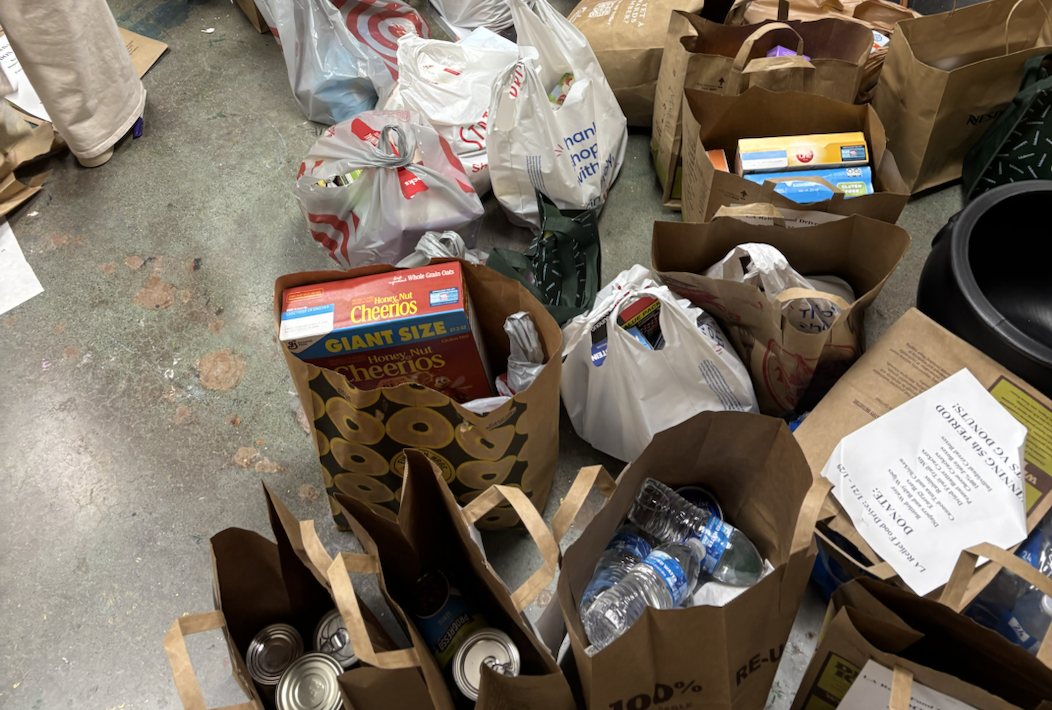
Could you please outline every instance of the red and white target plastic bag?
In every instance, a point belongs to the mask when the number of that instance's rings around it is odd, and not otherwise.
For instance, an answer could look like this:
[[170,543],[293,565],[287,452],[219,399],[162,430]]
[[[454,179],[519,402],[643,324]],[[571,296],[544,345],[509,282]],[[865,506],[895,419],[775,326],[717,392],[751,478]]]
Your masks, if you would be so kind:
[[407,35],[399,40],[398,59],[400,74],[398,85],[382,108],[389,109],[406,109],[418,112],[445,138],[459,157],[477,193],[484,196],[490,189],[489,164],[486,148],[487,130],[492,85],[497,77],[518,60],[518,51],[464,45]]
[[407,111],[369,111],[329,128],[313,147],[298,171],[294,193],[312,235],[344,269],[379,263],[395,264],[412,252],[426,231],[454,230],[463,236],[468,247],[474,247],[474,235],[484,210],[461,165],[447,142],[416,113]]
[[521,58],[493,84],[487,146],[493,191],[513,222],[536,228],[541,227],[535,190],[542,192],[560,209],[600,208],[622,165],[627,141],[626,119],[585,36],[545,0],[534,0],[532,11],[526,0],[506,0],[514,18]]
[[397,79],[397,38],[408,33],[429,37],[429,28],[415,9],[396,0],[257,0],[259,9],[283,51],[290,83],[295,97],[303,112],[310,120],[331,125],[372,109],[391,92]]

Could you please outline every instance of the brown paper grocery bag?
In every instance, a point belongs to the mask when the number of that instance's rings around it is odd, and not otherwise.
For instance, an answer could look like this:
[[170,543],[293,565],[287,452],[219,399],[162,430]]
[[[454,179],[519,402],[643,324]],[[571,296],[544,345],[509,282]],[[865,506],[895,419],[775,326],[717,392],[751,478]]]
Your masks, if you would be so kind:
[[896,3],[883,0],[836,0],[832,2],[825,0],[740,0],[734,3],[726,18],[727,25],[754,24],[770,19],[787,20],[815,20],[831,17],[860,24],[872,30],[880,30],[888,35],[899,21],[921,16],[917,12],[908,8],[906,2]]
[[[755,87],[738,96],[721,96],[710,92],[688,89],[684,91],[683,118],[683,220],[690,222],[708,222],[722,205],[769,203],[790,209],[820,211],[843,215],[858,214],[894,224],[909,198],[909,191],[902,179],[880,120],[871,107],[854,105],[800,92],[773,92]],[[862,131],[869,148],[875,193],[850,198],[837,194],[825,201],[802,205],[776,193],[772,181],[756,184],[736,174],[717,170],[706,153],[712,149],[726,149],[729,164],[734,162],[738,138],[844,132]]]
[[652,126],[655,90],[664,49],[669,15],[675,10],[693,14],[699,12],[709,4],[702,0],[649,0],[645,3],[622,0],[582,0],[567,18],[585,35],[630,126],[648,127]]
[[[298,521],[264,484],[270,521],[276,544],[251,531],[231,527],[213,536],[210,541],[214,576],[215,611],[181,617],[175,620],[164,639],[164,647],[170,663],[177,690],[185,710],[203,710],[207,708],[186,648],[185,636],[221,628],[228,644],[232,671],[236,680],[248,698],[247,702],[232,706],[238,710],[261,710],[272,705],[265,690],[256,689],[244,661],[250,640],[267,625],[288,622],[300,632],[306,652],[312,650],[313,634],[318,621],[335,607],[327,585],[327,570],[332,562],[314,532],[313,521]],[[396,646],[368,607],[356,600],[361,612],[362,637],[368,639],[368,646],[383,651],[393,650]]]
[[[338,529],[348,528],[332,497],[338,492],[363,500],[376,512],[393,521],[399,508],[405,447],[419,448],[438,466],[460,503],[466,503],[494,484],[518,485],[539,510],[544,509],[558,454],[559,388],[561,369],[561,330],[542,305],[521,285],[483,266],[462,263],[466,283],[474,305],[494,376],[506,371],[510,344],[503,328],[506,317],[518,311],[528,311],[538,331],[547,361],[533,385],[487,415],[476,415],[441,392],[414,383],[363,391],[352,386],[342,374],[305,363],[282,349],[314,437],[324,481]],[[274,286],[274,327],[280,326],[281,295],[286,288],[391,271],[395,267],[379,265],[345,271],[306,272],[279,277]],[[515,526],[519,519],[510,506],[495,507],[479,525],[487,529]]]
[[[762,413],[774,415],[806,410],[819,399],[861,354],[865,345],[864,314],[910,246],[910,236],[899,227],[857,215],[817,226],[793,228],[757,225],[726,217],[704,224],[654,223],[652,245],[652,266],[672,290],[717,318],[739,356],[749,369]],[[755,242],[770,244],[783,253],[792,267],[803,275],[835,274],[849,282],[857,298],[852,304],[811,290],[789,289],[778,297],[776,306],[757,286],[703,276],[704,272],[725,257],[736,245]],[[830,301],[841,310],[833,326],[824,331],[802,332],[784,318],[781,304],[788,300],[807,297]]]
[[[1008,370],[916,309],[910,309],[879,338],[828,392],[794,433],[816,478],[841,439],[960,370],[967,368],[998,402],[1029,429],[1023,464],[1026,483],[1027,531],[1033,531],[1052,508],[1052,472],[1044,442],[1052,441],[1052,400]],[[842,508],[830,497],[823,518],[827,519],[819,533],[821,544],[850,576],[866,575],[898,583],[894,570],[865,543]],[[955,607],[959,612],[990,583],[1001,567],[991,561],[970,577],[967,592]]]
[[[822,95],[839,101],[852,102],[856,96],[873,40],[871,32],[860,26],[834,19],[826,19],[813,22],[769,22],[739,27],[726,26],[686,12],[675,11],[669,20],[654,104],[651,147],[666,206],[679,208],[682,190],[677,190],[677,168],[681,165],[682,105],[684,88],[701,89],[723,95],[736,95],[751,87],[761,87],[774,91],[801,91]],[[779,44],[798,52],[798,57],[766,58],[766,53]]]
[[[956,613],[938,601],[920,598],[907,591],[873,580],[857,580],[841,587],[833,596],[819,645],[804,675],[791,710],[813,710],[837,707],[869,659],[893,671],[891,710],[908,710],[911,685],[916,682],[980,710],[1050,710],[1052,703],[1052,670],[1046,665],[1052,658],[1052,643],[1042,645],[1043,656],[1036,658],[998,634]],[[1018,559],[1041,589],[1052,591],[1052,581]],[[968,560],[974,569],[975,555]]]
[[1012,101],[1018,89],[1027,59],[1052,52],[1052,0],[993,0],[948,12],[901,22],[893,36],[872,103],[883,123],[901,174],[913,194],[960,178],[964,155]]
[[[476,710],[516,707],[573,710],[572,692],[554,659],[525,622],[521,612],[555,577],[559,547],[521,490],[504,486],[493,486],[461,510],[436,467],[421,451],[407,450],[405,458],[403,504],[394,523],[363,502],[338,493],[337,499],[366,554],[338,554],[327,574],[355,650],[364,661],[383,670],[411,669],[421,679],[436,710],[453,710],[453,699],[438,665],[416,627],[409,610],[415,583],[423,574],[436,568],[456,580],[456,585],[490,624],[510,635],[521,655],[521,674],[514,679],[489,671],[484,673]],[[518,512],[542,556],[542,566],[518,589],[511,593],[489,565],[467,529],[498,503],[508,503]],[[393,654],[373,654],[359,608],[350,573],[373,574],[396,619],[411,639],[412,647]],[[350,692],[355,710],[385,710],[403,706],[400,700],[409,691],[419,696],[419,682],[399,689],[399,695],[381,691],[382,674],[370,673],[375,680],[369,693]],[[361,679],[363,674],[350,671],[348,679]]]
[[[624,469],[609,500],[565,553],[556,587],[589,710],[671,707],[674,698],[686,705],[714,710],[760,710],[764,707],[815,558],[812,536],[815,520],[830,485],[825,481],[812,481],[804,459],[786,425],[778,419],[740,412],[707,412],[657,435],[640,457]],[[592,657],[585,653],[588,642],[578,611],[580,599],[603,550],[627,514],[640,485],[649,476],[675,487],[691,484],[704,486],[719,500],[728,522],[743,530],[775,571],[725,606],[664,610],[648,609],[623,636]],[[580,506],[582,495],[567,496],[564,506]],[[559,514],[563,526],[574,516]]]

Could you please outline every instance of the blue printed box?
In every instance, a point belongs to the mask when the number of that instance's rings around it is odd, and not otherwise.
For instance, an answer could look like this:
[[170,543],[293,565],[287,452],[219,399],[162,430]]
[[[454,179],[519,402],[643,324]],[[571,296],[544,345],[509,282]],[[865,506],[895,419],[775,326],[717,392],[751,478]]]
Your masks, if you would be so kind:
[[771,180],[783,180],[775,184],[775,192],[797,203],[805,204],[824,201],[833,197],[834,191],[830,186],[835,187],[844,193],[844,198],[850,198],[873,194],[872,172],[869,167],[853,167],[819,170],[810,170],[775,173],[750,174],[742,177],[759,185]]

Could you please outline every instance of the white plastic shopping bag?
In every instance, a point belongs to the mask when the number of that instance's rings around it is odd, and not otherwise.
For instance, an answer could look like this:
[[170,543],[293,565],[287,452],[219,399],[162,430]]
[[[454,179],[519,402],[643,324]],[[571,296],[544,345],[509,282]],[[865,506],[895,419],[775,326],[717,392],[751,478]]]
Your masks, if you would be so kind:
[[585,36],[544,0],[535,0],[533,11],[525,0],[507,0],[513,16],[521,58],[494,82],[487,145],[493,191],[513,222],[539,229],[540,223],[535,189],[540,191],[561,209],[585,209],[601,206],[622,165],[627,140],[626,119]]
[[483,206],[447,142],[417,114],[408,111],[368,111],[328,129],[299,167],[294,193],[313,237],[345,268],[381,263],[393,264],[412,253],[425,232],[451,230],[463,235],[468,246],[474,246],[474,232],[483,213]]
[[795,298],[781,301],[782,312],[792,325],[802,332],[820,332],[832,327],[849,304],[854,303],[855,295],[851,286],[841,278],[832,275],[814,276],[803,276],[792,267],[783,253],[771,245],[760,243],[744,243],[735,247],[721,260],[708,269],[704,275],[710,278],[740,282],[756,287],[763,291],[773,305],[777,306],[779,294],[790,289],[803,289],[829,294],[832,298]]
[[420,113],[444,137],[461,160],[468,176],[479,195],[485,195],[490,189],[489,168],[486,146],[492,84],[496,78],[517,61],[517,51],[470,46],[406,35],[398,42],[399,81],[396,89],[384,105],[384,109],[407,109]]
[[[290,83],[297,102],[308,119],[330,125],[350,118],[375,106],[378,97],[385,97],[393,87],[398,73],[392,69],[394,65],[393,51],[389,59],[380,51],[385,41],[394,44],[384,35],[399,36],[408,32],[427,35],[426,25],[414,9],[400,2],[375,3],[371,0],[354,0],[349,3],[333,3],[328,0],[257,0],[259,9],[283,51]],[[364,14],[377,19],[371,32],[358,32],[357,18]],[[349,25],[352,17],[357,21],[354,26]]]
[[[633,461],[657,433],[678,424],[703,411],[759,411],[748,372],[713,319],[685,300],[677,299],[650,269],[637,265],[622,273],[597,294],[595,308],[575,318],[562,328],[564,338],[561,395],[576,433],[595,448],[623,461]],[[636,327],[629,330],[617,324],[617,319],[642,298],[655,298],[659,309],[660,349],[653,349],[654,331],[644,336]]]
[[435,7],[443,18],[449,23],[457,27],[471,29],[482,27],[498,32],[512,26],[512,19],[510,10],[504,0],[431,0]]

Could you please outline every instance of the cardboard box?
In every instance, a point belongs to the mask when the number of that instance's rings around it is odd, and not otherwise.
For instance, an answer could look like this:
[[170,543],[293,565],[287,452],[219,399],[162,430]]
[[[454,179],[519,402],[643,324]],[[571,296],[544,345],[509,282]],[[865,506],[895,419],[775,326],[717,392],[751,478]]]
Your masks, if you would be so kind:
[[715,169],[724,172],[729,172],[729,165],[727,160],[726,151],[721,149],[708,150],[707,154]]
[[269,26],[255,4],[254,0],[235,0],[238,6],[258,32],[264,33],[269,31]]
[[[847,371],[798,428],[795,433],[815,477],[819,476],[834,449],[842,438],[963,368],[967,368],[1009,412],[1028,427],[1025,461],[1027,528],[1031,532],[1052,507],[1052,413],[1052,400],[964,341],[954,335],[916,309],[911,309],[890,327],[878,341]],[[881,579],[896,578],[890,566],[879,558],[858,534],[845,512],[830,497],[822,517],[836,516],[827,523],[828,529],[844,537],[857,549],[864,559],[857,559],[826,537],[822,543],[837,553],[837,561],[856,577],[867,573]],[[999,569],[998,565],[988,564],[976,571],[962,603],[967,604],[988,584]]]
[[844,194],[844,199],[873,194],[872,173],[870,167],[854,167],[819,170],[807,170],[773,173],[755,173],[744,176],[749,180],[758,184],[773,182],[775,193],[787,197],[795,202],[803,204],[828,200],[832,198],[838,190]]
[[365,390],[414,382],[435,389],[460,402],[492,395],[491,380],[486,371],[478,326],[459,262],[450,262],[410,269],[288,289],[283,292],[279,338],[290,353],[304,361],[343,374],[355,387]]
[[786,170],[798,170],[844,167],[860,167],[868,164],[869,158],[865,139],[861,132],[813,135],[777,136],[758,138],[743,138],[738,141],[736,164],[736,173],[743,175],[758,172],[776,172]]
[[894,224],[909,198],[909,192],[888,149],[883,127],[875,112],[868,106],[843,103],[825,97],[797,92],[771,92],[761,88],[753,88],[737,96],[724,96],[693,89],[685,90],[683,109],[683,219],[687,222],[707,222],[724,205],[767,203],[792,209],[797,203],[775,192],[773,184],[755,184],[738,174],[718,172],[706,153],[715,148],[734,150],[740,138],[793,134],[861,132],[868,148],[873,174],[874,193],[847,200],[841,195],[810,205],[808,209],[842,215],[859,214]]

